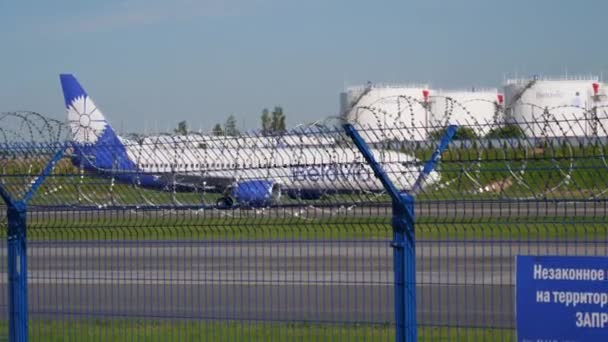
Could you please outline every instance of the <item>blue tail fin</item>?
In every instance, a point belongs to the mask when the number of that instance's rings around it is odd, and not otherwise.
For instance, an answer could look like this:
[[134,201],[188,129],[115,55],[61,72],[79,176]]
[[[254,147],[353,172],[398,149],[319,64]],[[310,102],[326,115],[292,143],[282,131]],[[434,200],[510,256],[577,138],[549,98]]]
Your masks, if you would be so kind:
[[60,78],[64,96],[68,119],[72,134],[72,141],[74,149],[74,163],[86,168],[105,171],[114,170],[123,170],[128,171],[137,169],[135,165],[130,159],[123,143],[108,123],[103,114],[72,74],[61,74]]

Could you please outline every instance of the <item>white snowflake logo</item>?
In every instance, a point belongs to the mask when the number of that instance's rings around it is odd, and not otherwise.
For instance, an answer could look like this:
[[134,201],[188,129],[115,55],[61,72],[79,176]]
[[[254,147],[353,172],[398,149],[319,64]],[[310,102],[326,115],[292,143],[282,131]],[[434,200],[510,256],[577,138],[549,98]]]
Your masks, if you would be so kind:
[[106,120],[101,112],[90,98],[85,96],[81,96],[74,99],[68,108],[68,121],[75,141],[80,143],[93,144],[98,140],[107,124]]

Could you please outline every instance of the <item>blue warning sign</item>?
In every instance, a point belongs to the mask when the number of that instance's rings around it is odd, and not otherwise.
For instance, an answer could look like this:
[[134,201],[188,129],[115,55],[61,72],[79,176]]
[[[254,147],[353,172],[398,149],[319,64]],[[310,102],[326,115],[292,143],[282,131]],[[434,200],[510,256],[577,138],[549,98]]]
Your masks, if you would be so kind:
[[567,342],[608,341],[608,257],[518,256],[516,278],[516,305],[518,342]]

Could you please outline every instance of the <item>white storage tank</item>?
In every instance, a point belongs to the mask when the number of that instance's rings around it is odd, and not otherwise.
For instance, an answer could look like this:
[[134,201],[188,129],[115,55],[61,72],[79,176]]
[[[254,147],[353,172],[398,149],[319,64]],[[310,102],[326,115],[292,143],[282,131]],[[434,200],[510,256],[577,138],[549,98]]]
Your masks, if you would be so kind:
[[588,126],[588,136],[597,137],[597,136],[604,137],[608,136],[608,85],[601,82],[594,82],[592,85],[592,93],[588,107],[589,114],[588,115],[590,118]]
[[382,129],[377,132],[383,134],[382,139],[393,139],[386,135],[390,133],[396,139],[400,137],[415,141],[426,140],[431,132],[441,129],[450,124],[471,125],[479,136],[485,135],[493,126],[496,121],[502,120],[502,96],[497,89],[463,90],[432,90],[428,85],[392,86],[367,84],[369,85],[350,88],[340,94],[341,111],[349,122],[354,122],[365,128]]
[[498,89],[473,89],[469,90],[438,90],[430,96],[430,107],[432,115],[431,121],[431,125],[438,127],[454,124],[469,126],[480,136],[487,134],[496,123],[502,121],[502,106],[503,96],[499,94]]
[[588,136],[601,133],[597,132],[597,126],[608,123],[600,116],[594,118],[593,108],[605,106],[606,98],[603,88],[597,77],[588,76],[584,77],[543,78],[537,77],[529,79],[513,79],[507,81],[504,88],[507,118],[519,123],[526,134],[535,137]]
[[370,84],[349,88],[340,95],[341,107],[341,113],[347,121],[357,124],[360,128],[376,130],[374,135],[367,137],[369,142],[385,140],[424,140],[427,134],[426,127],[431,114],[425,104],[430,92],[428,84],[400,85]]

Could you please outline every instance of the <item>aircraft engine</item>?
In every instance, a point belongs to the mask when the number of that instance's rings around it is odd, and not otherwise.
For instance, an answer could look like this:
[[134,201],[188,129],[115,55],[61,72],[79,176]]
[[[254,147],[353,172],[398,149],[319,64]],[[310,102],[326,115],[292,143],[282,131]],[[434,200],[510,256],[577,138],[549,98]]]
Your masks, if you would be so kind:
[[271,205],[280,199],[281,191],[279,184],[271,180],[249,180],[236,183],[232,189],[232,196],[241,206],[262,207]]

